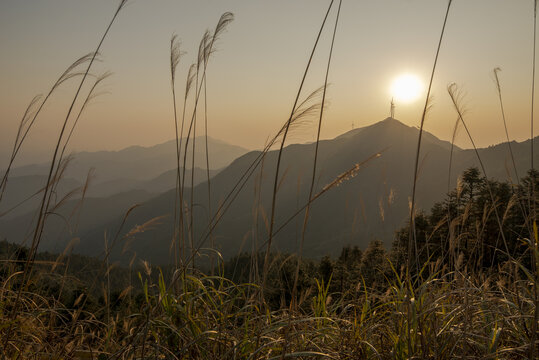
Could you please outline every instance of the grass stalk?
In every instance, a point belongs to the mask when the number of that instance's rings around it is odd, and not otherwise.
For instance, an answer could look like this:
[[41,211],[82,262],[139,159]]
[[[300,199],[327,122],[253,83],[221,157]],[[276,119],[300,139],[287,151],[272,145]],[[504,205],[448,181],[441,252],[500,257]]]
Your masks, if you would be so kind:
[[[188,233],[190,241],[191,254],[192,260],[192,267],[194,272],[196,267],[195,263],[196,255],[194,244],[194,235],[195,237],[194,228],[194,182],[195,162],[196,140],[196,135],[197,117],[196,113],[197,109],[195,106],[193,120],[192,151],[191,171],[190,194],[189,221],[189,228]],[[198,71],[196,83],[198,84]]]
[[322,23],[319,30],[308,61],[298,90],[292,108],[290,116],[285,125],[277,157],[277,162],[275,172],[270,219],[269,230],[269,236],[266,253],[264,261],[263,271],[262,292],[266,284],[266,279],[269,262],[269,258],[273,237],[273,231],[275,220],[275,213],[277,192],[279,181],[279,173],[283,150],[287,135],[301,94],[305,80],[309,71],[311,63],[318,45],[318,43],[326,23],[328,17],[335,0],[331,0]]
[[[51,197],[51,189],[53,174],[55,167],[61,165],[57,163],[57,156],[68,122],[76,101],[78,98],[86,79],[90,73],[90,70],[108,33],[121,10],[127,2],[127,0],[121,0],[113,16],[90,59],[71,103],[60,132],[52,159],[44,192],[37,218],[37,222],[28,256],[25,263],[22,281],[22,285],[18,290],[15,305],[12,309],[10,318],[14,320],[19,310],[19,300],[23,290],[27,285],[32,270],[33,262],[35,258],[43,230],[46,216]],[[28,132],[25,132],[25,134],[17,146],[17,150],[21,146],[24,138]],[[9,336],[5,336],[4,347],[9,343]],[[82,58],[83,63],[88,60],[89,55]],[[36,113],[30,125],[35,121],[37,114]],[[16,155],[16,151],[11,159],[11,164]],[[7,183],[7,170],[5,176]],[[48,95],[42,104],[48,99]],[[8,326],[11,328],[13,323]]]
[[174,208],[173,233],[172,245],[174,249],[174,262],[177,269],[178,265],[178,262],[181,256],[180,246],[181,248],[179,230],[177,219],[179,190],[178,186],[180,179],[179,180],[180,173],[180,138],[182,134],[178,132],[178,127],[177,104],[175,87],[176,71],[177,67],[179,64],[182,53],[180,49],[180,43],[176,34],[174,34],[171,39],[170,44],[170,60],[171,82],[171,86],[173,105],[173,111],[175,131],[176,151],[176,162],[177,166],[176,179],[176,188]]
[[[210,221],[212,217],[211,194],[210,169],[209,157],[208,134],[208,122],[207,89],[207,76],[205,76],[203,80],[204,82],[204,127],[205,145],[206,167],[206,171],[208,194],[208,221]],[[213,252],[210,256],[210,263],[211,275],[213,275],[214,263],[214,255]],[[211,249],[215,248],[214,240],[211,232],[209,235],[210,239]]]
[[[538,0],[534,0],[533,50],[532,71],[531,107],[530,131],[531,153],[531,167],[533,176],[535,176],[534,157],[534,121],[535,99],[536,58],[537,32],[537,8]],[[539,284],[536,280],[533,285],[534,297],[534,320],[532,326],[532,335],[530,340],[529,353],[529,358],[534,359],[536,355],[536,347],[535,343],[537,339],[539,316]],[[539,240],[537,238],[537,232],[534,231],[534,236],[529,237],[534,243],[535,253],[532,257],[531,261],[532,265],[532,271],[536,279],[539,279],[539,270],[537,267],[537,263],[534,259],[537,253],[537,244]],[[536,213],[535,188],[535,179],[532,179],[531,199],[533,199],[530,211],[532,215],[532,219],[535,230],[537,211]]]
[[[412,245],[417,248],[416,232],[415,225],[415,205],[417,185],[420,152],[424,125],[429,106],[432,87],[441,48],[452,3],[452,0],[448,0],[447,6],[434,61],[430,76],[429,83],[419,129],[419,133],[414,166],[414,172],[410,211],[410,231],[408,243],[407,266],[406,272],[408,284],[407,288],[410,293],[412,283],[410,276],[411,261],[412,255]],[[411,315],[410,305],[407,306],[408,334],[407,338],[408,356],[412,355],[411,333],[410,329]],[[408,297],[408,301],[410,301],[411,295],[409,292]],[[417,259],[417,249],[414,257]]]
[[[498,210],[498,206],[491,187],[488,182],[488,178],[484,164],[480,156],[472,136],[464,120],[464,114],[460,106],[459,102],[461,97],[459,93],[457,85],[453,83],[448,86],[448,92],[451,98],[454,107],[458,115],[458,117],[464,128],[472,145],[477,158],[484,176],[487,181],[486,184],[492,204],[497,222],[499,227],[500,232],[500,236],[502,237],[507,255],[510,259],[511,256],[503,230],[503,225]],[[496,242],[496,250],[498,244]]]
[[533,33],[533,44],[532,67],[532,79],[531,94],[530,125],[530,137],[531,145],[530,143],[531,151],[531,169],[533,170],[535,169],[534,164],[534,121],[535,99],[535,89],[536,67],[536,56],[537,34],[537,8],[538,0],[534,0]]
[[83,75],[84,73],[74,71],[79,67],[92,59],[93,54],[89,53],[80,58],[70,65],[55,82],[36,110],[32,114],[32,110],[37,103],[41,98],[41,94],[34,97],[28,106],[19,124],[13,148],[8,165],[0,183],[0,202],[4,194],[7,184],[10,172],[14,162],[27,136],[44,107],[54,92],[65,82],[77,76]]
[[[344,182],[356,176],[360,169],[368,165],[372,161],[382,156],[382,153],[387,149],[385,149],[380,152],[374,154],[369,157],[365,160],[361,162],[356,164],[350,168],[346,171],[339,175],[331,182],[325,185],[320,191],[313,195],[311,199],[301,207],[300,207],[291,215],[274,231],[274,235],[276,235],[282,230],[293,220],[300,214],[304,212],[308,206],[325,194],[331,189],[340,186]],[[264,243],[260,244],[259,251],[265,246],[269,243],[269,236]]]
[[[197,80],[195,81],[196,87],[196,92],[194,102],[194,106],[191,118],[191,120],[185,144],[183,178],[185,178],[185,172],[186,156],[188,147],[189,139],[195,120],[199,101],[203,87],[202,88],[202,83],[205,78],[210,56],[215,50],[215,44],[230,22],[232,22],[234,17],[232,13],[226,12],[220,17],[212,36],[207,30],[205,33],[200,43],[196,68],[196,72]],[[189,262],[194,259],[193,254],[191,254],[191,259],[186,262],[185,266],[188,266]],[[200,71],[202,71],[200,83],[198,78]],[[182,182],[182,194],[185,183],[186,182]],[[194,156],[194,147],[193,149],[193,158]],[[195,250],[192,245],[193,251]],[[192,243],[194,245],[194,239]],[[192,236],[195,235],[191,233]]]
[[493,74],[495,79],[496,88],[500,106],[500,110],[501,112],[508,149],[510,154],[511,160],[515,174],[516,183],[520,186],[520,177],[519,177],[513,152],[509,135],[508,131],[506,118],[503,100],[501,85],[499,77],[499,72],[501,72],[501,68],[498,67],[493,70]]
[[26,268],[28,266],[28,273],[31,269],[31,262],[34,257],[38,247],[44,227],[47,210],[50,204],[51,194],[50,187],[53,173],[55,168],[57,168],[57,159],[58,153],[69,119],[86,79],[103,43],[118,15],[127,2],[127,0],[122,0],[116,10],[113,16],[99,42],[88,63],[87,68],[84,73],[72,101],[65,118],[58,138],[52,159],[43,197],[38,214],[37,222],[27,263],[25,267],[25,277],[28,275]]
[[292,308],[297,312],[296,302],[299,273],[305,237],[310,210],[310,206],[314,190],[318,158],[320,137],[324,112],[326,95],[328,84],[328,80],[334,46],[336,34],[338,26],[342,4],[342,0],[339,0],[339,3],[336,16],[328,58],[324,82],[322,100],[316,138],[313,164],[311,181],[309,191],[307,206],[305,210],[300,243],[298,254],[293,286],[292,293],[292,300],[293,304]]
[[415,157],[414,170],[413,184],[410,208],[410,233],[408,249],[408,256],[407,271],[409,271],[411,264],[411,259],[412,245],[416,242],[415,237],[416,237],[415,224],[415,203],[417,187],[417,181],[419,173],[418,171],[419,167],[419,155],[420,157],[423,130],[426,117],[430,104],[430,98],[432,90],[432,87],[437,65],[440,51],[443,40],[451,6],[452,4],[452,0],[448,0],[448,3],[439,39],[436,53],[431,73],[427,92],[420,123],[418,140]]
[[[198,239],[197,252],[209,238],[209,235],[215,228],[227,212],[229,208],[234,202],[260,164],[273,146],[283,134],[286,126],[286,122],[278,132],[266,145],[263,150],[259,152],[255,159],[251,162],[247,169],[243,172],[238,180],[224,198],[211,220],[203,232],[202,236]],[[293,116],[290,128],[300,125],[303,119],[318,111],[320,104],[310,104],[319,94],[324,88],[320,88],[313,92],[297,107],[296,112]]]

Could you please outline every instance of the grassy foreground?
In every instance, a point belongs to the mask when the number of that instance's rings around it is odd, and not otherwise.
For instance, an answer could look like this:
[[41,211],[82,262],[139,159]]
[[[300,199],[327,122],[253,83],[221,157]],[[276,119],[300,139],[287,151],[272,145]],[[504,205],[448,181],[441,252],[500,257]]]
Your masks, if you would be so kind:
[[[112,25],[127,1],[122,0],[95,50],[75,62],[57,80],[46,97],[34,99],[23,116],[8,166],[0,184],[0,202],[4,194],[10,169],[31,127],[51,94],[67,80],[81,79],[68,111],[51,162],[29,249],[8,248],[9,257],[2,259],[0,271],[0,358],[5,359],[316,359],[478,359],[536,359],[539,352],[539,249],[536,223],[537,177],[533,170],[527,186],[504,186],[479,177],[479,170],[468,172],[463,185],[450,194],[447,202],[435,208],[429,218],[415,212],[415,197],[423,124],[430,103],[427,95],[419,133],[409,227],[400,232],[390,255],[375,242],[352,262],[346,255],[336,261],[326,258],[318,263],[301,260],[301,251],[293,257],[271,254],[280,165],[275,171],[267,250],[248,259],[248,276],[234,276],[237,265],[219,263],[207,276],[194,265],[201,246],[193,240],[193,193],[185,174],[188,145],[194,147],[197,113],[204,111],[205,135],[207,131],[206,70],[216,42],[234,16],[225,12],[213,32],[204,33],[195,63],[189,68],[182,112],[176,109],[175,74],[181,53],[176,36],[171,39],[171,74],[177,147],[177,171],[174,239],[171,248],[177,262],[173,269],[160,270],[143,263],[141,268],[117,269],[106,260],[87,263],[70,255],[49,257],[37,254],[48,215],[63,202],[55,203],[54,191],[69,161],[64,153],[81,114],[99,83],[109,75],[92,76],[91,68]],[[290,128],[307,115],[320,112],[319,127],[320,131],[333,43],[329,55],[324,86],[301,102],[303,83],[332,7],[335,12],[334,39],[342,1],[331,1],[319,32],[288,120],[255,160],[218,209],[214,209],[205,240],[213,241],[212,230],[272,147],[279,147],[279,160]],[[455,129],[459,123],[467,129],[454,87],[448,88],[459,117]],[[332,187],[328,186],[316,195],[311,187],[302,233],[308,224],[308,205]],[[81,90],[89,77],[95,80],[84,101]],[[356,167],[338,177],[332,186],[352,177]],[[452,1],[449,0],[437,54],[439,50]],[[193,113],[185,115],[186,101],[192,102]],[[311,104],[321,92],[322,103]],[[313,184],[316,171],[316,155],[313,167]],[[83,101],[78,113],[75,105]],[[212,185],[208,175],[208,194]],[[436,60],[430,80],[435,75]]]
[[[301,292],[297,311],[287,306],[271,306],[261,298],[260,288],[255,284],[233,282],[221,276],[189,275],[177,274],[170,288],[161,273],[152,276],[150,267],[140,273],[141,291],[133,291],[128,287],[107,300],[90,305],[85,293],[62,300],[59,294],[43,295],[44,274],[36,275],[35,282],[19,296],[17,286],[22,272],[14,272],[3,278],[0,290],[0,323],[1,355],[6,358],[64,359],[68,358],[119,359],[151,358],[174,359],[264,359],[290,357],[303,358],[359,359],[457,358],[512,359],[527,357],[533,325],[535,308],[531,274],[517,264],[507,264],[491,275],[471,275],[466,269],[448,270],[432,263],[423,271],[432,274],[425,278],[420,275],[410,289],[397,275],[368,287],[361,281],[343,293],[330,291],[336,280],[330,275],[329,285],[322,279],[314,281],[316,285]],[[12,314],[16,301],[20,310]],[[59,276],[58,283],[70,281]]]

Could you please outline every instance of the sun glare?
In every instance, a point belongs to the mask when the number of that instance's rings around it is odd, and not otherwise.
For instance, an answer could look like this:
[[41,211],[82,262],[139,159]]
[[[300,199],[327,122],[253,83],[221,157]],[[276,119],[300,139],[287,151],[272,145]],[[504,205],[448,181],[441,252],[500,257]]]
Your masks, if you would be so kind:
[[407,103],[415,101],[421,94],[423,90],[423,85],[420,79],[416,76],[412,74],[404,74],[395,78],[391,86],[391,94],[396,101]]

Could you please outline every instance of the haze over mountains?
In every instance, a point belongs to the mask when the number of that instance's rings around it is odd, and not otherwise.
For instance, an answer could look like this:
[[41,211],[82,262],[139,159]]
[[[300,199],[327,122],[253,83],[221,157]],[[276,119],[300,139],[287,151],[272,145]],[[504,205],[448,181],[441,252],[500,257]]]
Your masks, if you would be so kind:
[[[412,185],[414,161],[418,130],[390,117],[373,125],[350,131],[334,139],[321,141],[315,193],[331,182],[340,174],[376,154],[381,154],[362,166],[356,176],[333,188],[313,203],[304,248],[304,256],[318,257],[339,252],[342,246],[349,244],[365,247],[372,239],[380,239],[389,245],[396,230],[405,223],[408,213],[408,203]],[[103,253],[104,234],[119,234],[119,239],[133,228],[157,217],[159,221],[150,228],[129,237],[127,244],[123,239],[113,251],[113,258],[126,261],[134,254],[155,264],[164,264],[170,261],[170,243],[172,238],[175,189],[165,191],[156,196],[144,189],[127,188],[125,192],[105,198],[86,200],[79,214],[76,200],[69,202],[57,212],[62,216],[78,223],[68,231],[61,217],[49,217],[47,230],[41,245],[43,250],[60,251],[75,237],[80,238],[74,252],[97,256]],[[271,151],[266,156],[262,168],[258,167],[211,234],[217,249],[227,258],[243,250],[250,251],[263,245],[267,239],[266,221],[269,216],[277,151]],[[277,196],[276,230],[307,202],[315,144],[295,144],[285,147],[282,163],[282,177]],[[419,207],[427,210],[448,191],[448,168],[451,144],[425,132],[423,139],[417,200]],[[122,186],[115,187],[114,180],[121,174],[134,174],[137,162],[130,156],[138,157],[139,171],[135,181],[146,181],[170,164],[154,164],[157,154],[165,153],[165,144],[152,148],[151,155],[144,155],[139,148],[127,148],[121,155],[96,153],[103,165],[98,169],[111,169],[111,173],[101,175],[102,193],[121,192]],[[212,146],[211,164],[224,166],[227,162],[214,157],[227,153],[231,162],[234,153],[239,157],[211,179],[211,210],[213,215],[240,177],[258,155],[257,151],[245,153],[242,148],[223,148],[222,152]],[[507,181],[510,165],[507,144],[501,144],[479,150],[489,177]],[[194,189],[194,242],[203,237],[208,223],[208,184],[203,180]],[[20,242],[32,221],[33,212],[9,218],[0,218],[0,237],[12,242]],[[301,237],[302,213],[275,235],[274,251],[296,251]],[[458,176],[467,168],[478,165],[474,151],[455,147],[450,186],[454,188]],[[530,163],[529,141],[512,144],[520,177],[525,175]],[[90,155],[84,154],[81,160],[75,160],[70,174],[82,174],[83,164],[88,164]],[[141,203],[129,215],[120,230],[126,211],[136,203]],[[29,176],[31,169],[25,167],[14,174]],[[125,163],[126,170],[119,172],[117,168]],[[144,169],[146,179],[141,178],[140,169]],[[175,171],[161,177],[175,176]],[[174,157],[168,170],[174,167]],[[204,247],[211,244],[208,239]]]
[[[64,177],[78,179],[85,179],[90,168],[95,168],[96,183],[101,183],[119,179],[138,180],[150,180],[169,170],[176,168],[176,144],[175,139],[167,142],[150,147],[132,146],[119,151],[80,152],[74,153]],[[220,140],[208,138],[210,152],[209,159],[211,169],[219,169],[229,165],[232,160],[248,151],[244,148],[226,143]],[[12,169],[11,176],[42,175],[48,174],[49,163],[28,165]],[[206,169],[206,161],[204,143],[204,137],[198,137],[194,140],[200,145],[196,148],[194,166],[202,169]],[[187,154],[187,163],[186,168],[191,168],[192,148],[189,144]]]
[[[134,146],[118,151],[82,152],[74,154],[57,188],[57,198],[60,199],[75,189],[83,186],[90,174],[90,185],[86,192],[86,197],[109,197],[119,193],[137,190],[153,194],[158,194],[175,187],[176,175],[176,144],[175,139],[167,142],[150,147]],[[50,165],[46,163],[18,167],[11,170],[10,177],[6,191],[0,207],[0,214],[13,209],[3,217],[12,218],[34,209],[39,201],[39,195],[25,201],[29,197],[42,189],[46,181]],[[219,140],[208,138],[210,173],[211,177],[239,156],[248,151],[238,146],[228,144]],[[198,184],[207,178],[205,148],[200,146],[195,152],[194,184]],[[189,179],[191,172],[192,146],[188,146],[186,172]],[[205,144],[205,137],[197,137],[196,141],[200,144]],[[74,192],[73,197],[80,197],[80,192]]]

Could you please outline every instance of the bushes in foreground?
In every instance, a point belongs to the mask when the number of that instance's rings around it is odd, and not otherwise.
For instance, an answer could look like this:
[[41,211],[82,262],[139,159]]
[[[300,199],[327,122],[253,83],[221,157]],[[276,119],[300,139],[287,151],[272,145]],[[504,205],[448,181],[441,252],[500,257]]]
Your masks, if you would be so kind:
[[[9,358],[21,355],[25,358],[137,358],[197,359],[234,358],[279,358],[284,355],[305,358],[363,359],[367,358],[404,359],[412,357],[446,359],[467,357],[508,359],[524,357],[528,354],[535,309],[531,280],[517,271],[518,264],[506,263],[497,275],[472,274],[463,269],[432,268],[430,276],[416,278],[411,289],[407,289],[407,283],[397,275],[371,289],[359,282],[347,297],[331,291],[337,282],[335,274],[328,282],[315,278],[315,286],[302,291],[299,311],[292,311],[287,305],[273,310],[260,298],[260,287],[250,283],[235,283],[225,278],[201,275],[180,275],[172,288],[167,286],[161,274],[155,283],[149,274],[141,274],[143,289],[138,301],[132,300],[129,313],[103,307],[104,317],[82,310],[77,305],[68,307],[51,297],[45,297],[33,292],[22,292],[20,296],[4,282],[0,296],[1,335],[3,354]],[[16,301],[20,302],[19,311],[14,317],[9,313]]]

